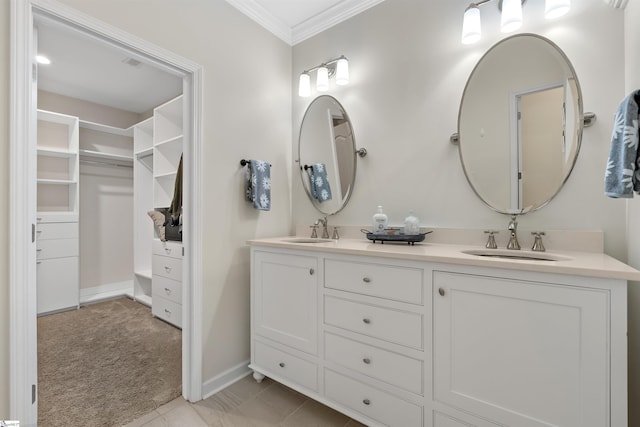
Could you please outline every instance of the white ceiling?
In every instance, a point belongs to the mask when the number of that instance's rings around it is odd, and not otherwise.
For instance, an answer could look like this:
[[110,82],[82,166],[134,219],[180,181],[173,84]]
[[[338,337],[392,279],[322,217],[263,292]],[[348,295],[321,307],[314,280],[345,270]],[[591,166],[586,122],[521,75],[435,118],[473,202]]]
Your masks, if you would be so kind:
[[[38,66],[38,88],[47,91],[137,113],[145,112],[182,93],[182,79],[159,68],[141,58],[134,58],[141,61],[137,67],[125,63],[130,56],[126,52],[99,39],[45,17],[36,16],[36,24],[38,31],[38,52],[50,57],[52,64]],[[383,1],[379,0],[225,0],[230,4],[289,44],[293,45],[349,18]]]

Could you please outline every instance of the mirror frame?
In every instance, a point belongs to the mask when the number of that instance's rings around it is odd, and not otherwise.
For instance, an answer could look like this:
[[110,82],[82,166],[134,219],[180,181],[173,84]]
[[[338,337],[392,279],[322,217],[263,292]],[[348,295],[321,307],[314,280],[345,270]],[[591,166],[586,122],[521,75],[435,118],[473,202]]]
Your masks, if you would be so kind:
[[[458,149],[460,161],[464,173],[468,183],[478,198],[486,205],[493,210],[502,214],[511,215],[520,215],[540,209],[550,203],[558,194],[564,186],[569,177],[573,171],[579,155],[582,141],[583,132],[585,125],[584,121],[583,98],[581,86],[576,71],[568,57],[558,45],[546,37],[537,34],[529,33],[520,33],[508,37],[498,41],[490,47],[478,61],[469,75],[465,85],[459,107],[457,125]],[[564,177],[553,194],[544,201],[532,208],[525,211],[523,207],[520,211],[503,210],[499,207],[493,206],[481,196],[471,180],[470,175],[465,164],[461,147],[463,136],[461,132],[461,116],[465,97],[470,82],[481,63],[499,46],[506,42],[522,37],[531,37],[536,38],[546,43],[555,50],[564,61],[567,68],[575,83],[577,98],[576,102],[577,126],[574,134],[575,142],[575,154],[567,171]]]
[[[302,185],[308,197],[312,204],[318,211],[327,216],[336,214],[346,207],[350,199],[354,189],[357,171],[357,164],[355,135],[351,120],[343,105],[334,97],[330,95],[320,95],[313,99],[307,107],[301,122],[298,138],[298,150],[296,163],[298,164]],[[351,132],[351,139],[353,163],[353,174],[351,180],[350,190],[339,206],[336,211],[321,210],[321,204],[311,194],[308,182],[309,178],[307,173],[303,168],[301,161],[301,151],[302,137],[305,120],[310,112],[312,106],[321,99],[328,99],[336,104],[340,109],[346,120],[349,124],[349,128]]]

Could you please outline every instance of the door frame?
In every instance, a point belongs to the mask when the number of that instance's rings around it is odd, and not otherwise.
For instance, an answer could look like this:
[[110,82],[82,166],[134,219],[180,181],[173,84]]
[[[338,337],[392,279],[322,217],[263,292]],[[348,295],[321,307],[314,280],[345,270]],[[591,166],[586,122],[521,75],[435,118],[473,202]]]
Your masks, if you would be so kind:
[[11,0],[10,91],[9,219],[9,317],[10,321],[9,370],[10,416],[25,425],[37,425],[37,319],[34,227],[36,223],[36,154],[35,150],[36,126],[36,72],[33,29],[35,15],[42,15],[89,34],[106,43],[145,58],[156,66],[183,78],[183,91],[185,108],[183,197],[184,205],[183,243],[185,247],[184,289],[183,294],[182,367],[183,397],[191,402],[202,399],[202,246],[201,235],[198,231],[202,229],[202,69],[200,65],[53,0]]

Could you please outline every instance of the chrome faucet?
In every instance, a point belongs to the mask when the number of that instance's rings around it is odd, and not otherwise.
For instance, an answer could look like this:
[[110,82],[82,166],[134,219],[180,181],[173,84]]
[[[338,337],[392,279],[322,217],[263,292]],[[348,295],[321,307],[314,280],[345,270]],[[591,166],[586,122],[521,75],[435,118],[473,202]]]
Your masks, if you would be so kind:
[[532,251],[538,251],[543,252],[546,250],[542,242],[542,236],[544,236],[546,232],[534,232],[530,233],[534,236],[534,243],[532,247]]
[[507,245],[507,249],[520,250],[520,245],[517,238],[517,216],[513,215],[508,225],[508,229],[510,233],[510,237],[509,241]]
[[314,225],[318,226],[318,225],[322,224],[322,232],[321,237],[327,239],[329,238],[328,227],[328,221],[326,215],[325,217],[317,219],[314,224]]

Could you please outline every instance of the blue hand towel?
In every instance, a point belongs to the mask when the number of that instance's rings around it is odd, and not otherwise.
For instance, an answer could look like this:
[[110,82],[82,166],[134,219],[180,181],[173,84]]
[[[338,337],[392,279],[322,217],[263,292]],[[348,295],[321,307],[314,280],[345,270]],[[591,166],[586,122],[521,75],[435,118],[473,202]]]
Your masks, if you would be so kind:
[[253,203],[254,208],[260,210],[269,211],[271,206],[271,201],[270,190],[271,186],[270,179],[270,164],[261,160],[249,160],[246,171],[246,198],[248,201]]
[[633,198],[633,191],[640,192],[640,176],[638,152],[639,135],[638,129],[640,89],[627,96],[619,106],[616,112],[610,152],[605,177],[605,195],[614,198]]
[[332,195],[327,175],[326,167],[323,163],[316,163],[311,166],[310,179],[310,188],[311,188],[313,197],[321,203],[332,199]]

